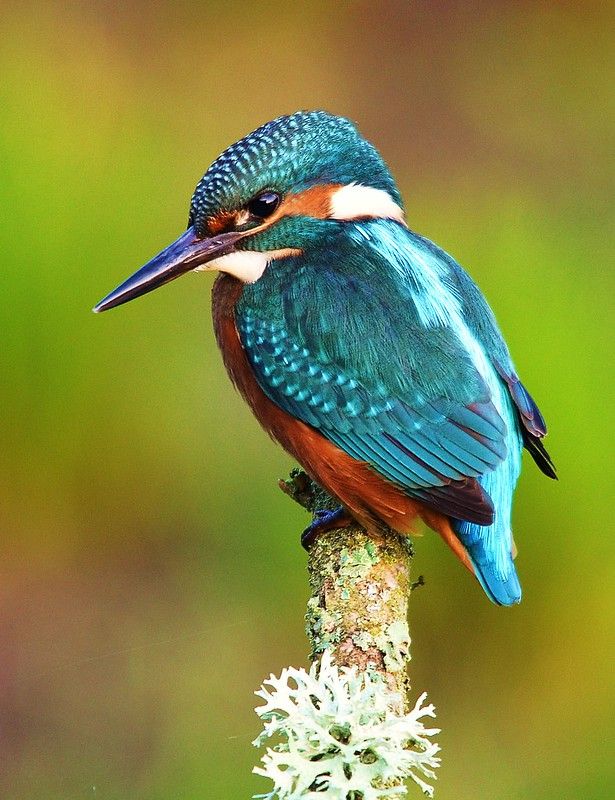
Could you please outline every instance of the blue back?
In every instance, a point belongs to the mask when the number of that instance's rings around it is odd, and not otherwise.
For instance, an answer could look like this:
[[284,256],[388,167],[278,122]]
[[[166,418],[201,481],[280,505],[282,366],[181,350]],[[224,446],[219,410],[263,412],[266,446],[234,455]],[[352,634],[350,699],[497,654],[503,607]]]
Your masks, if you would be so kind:
[[330,233],[302,256],[272,262],[260,280],[245,287],[236,311],[239,334],[262,390],[281,408],[312,426],[353,457],[369,463],[382,476],[402,487],[408,494],[449,515],[476,568],[477,577],[492,600],[505,605],[519,601],[521,594],[511,554],[510,508],[520,466],[524,418],[515,405],[519,401],[536,425],[542,418],[523,387],[514,394],[508,384],[521,387],[491,310],[473,282],[454,260],[430,242],[391,220],[330,224]]

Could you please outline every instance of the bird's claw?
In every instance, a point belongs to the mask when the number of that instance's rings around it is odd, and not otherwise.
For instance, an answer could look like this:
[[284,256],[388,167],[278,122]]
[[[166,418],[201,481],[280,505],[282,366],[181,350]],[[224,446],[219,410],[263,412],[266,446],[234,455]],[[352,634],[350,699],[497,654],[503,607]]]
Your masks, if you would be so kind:
[[351,524],[352,518],[345,508],[341,506],[333,510],[323,510],[315,512],[313,521],[303,532],[301,536],[301,544],[307,551],[319,535],[328,531],[346,527]]

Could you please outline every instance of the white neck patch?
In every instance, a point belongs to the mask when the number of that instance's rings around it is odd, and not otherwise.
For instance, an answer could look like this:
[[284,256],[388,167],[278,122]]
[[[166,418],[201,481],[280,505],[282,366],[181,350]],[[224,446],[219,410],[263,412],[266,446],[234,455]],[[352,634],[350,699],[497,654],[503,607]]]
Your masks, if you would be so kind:
[[195,268],[195,272],[202,271],[219,270],[232,275],[245,283],[253,284],[261,277],[269,263],[273,260],[299,254],[298,250],[289,248],[262,252],[256,251],[237,251],[220,257]]
[[395,220],[405,225],[404,211],[398,206],[390,195],[384,190],[352,183],[340,188],[331,195],[330,202],[330,218],[340,220],[351,220],[361,218],[387,218]]

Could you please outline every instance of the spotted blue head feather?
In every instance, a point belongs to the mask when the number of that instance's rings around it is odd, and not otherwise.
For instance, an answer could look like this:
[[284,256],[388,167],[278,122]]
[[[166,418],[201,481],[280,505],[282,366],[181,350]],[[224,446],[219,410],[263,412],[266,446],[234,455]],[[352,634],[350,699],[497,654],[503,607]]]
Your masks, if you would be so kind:
[[347,119],[321,111],[303,111],[277,118],[261,126],[226,149],[214,162],[197,185],[191,203],[190,222],[198,228],[202,221],[223,210],[237,209],[250,197],[267,188],[284,193],[291,188],[295,192],[320,184],[335,184],[346,185],[354,182],[386,191],[400,206],[402,201],[395,182],[378,151],[360,135],[355,125]]

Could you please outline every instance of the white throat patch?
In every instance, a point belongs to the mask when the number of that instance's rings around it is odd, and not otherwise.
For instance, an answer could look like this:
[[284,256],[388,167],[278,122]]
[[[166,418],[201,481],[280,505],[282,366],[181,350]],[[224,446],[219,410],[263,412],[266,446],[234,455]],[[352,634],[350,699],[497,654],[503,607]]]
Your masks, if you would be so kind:
[[262,252],[256,251],[237,251],[220,257],[195,268],[195,272],[201,271],[218,270],[232,275],[245,283],[254,283],[261,277],[269,263],[273,260],[299,254],[298,250],[289,248]]
[[341,188],[331,194],[330,203],[331,209],[330,214],[331,218],[339,220],[350,220],[362,218],[389,218],[405,224],[404,212],[395,202],[391,196],[384,190],[352,183]]

